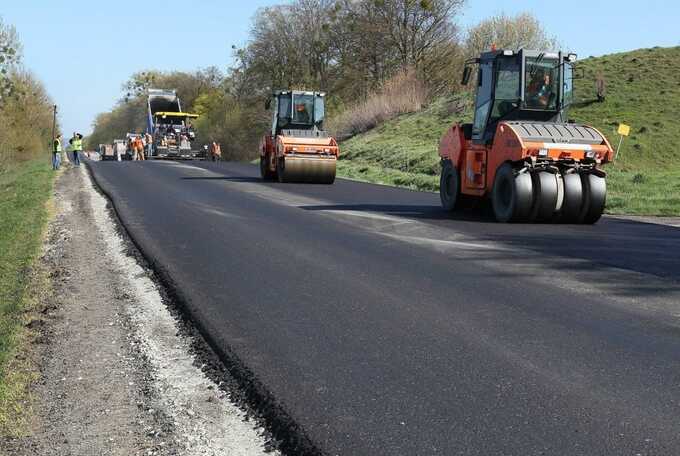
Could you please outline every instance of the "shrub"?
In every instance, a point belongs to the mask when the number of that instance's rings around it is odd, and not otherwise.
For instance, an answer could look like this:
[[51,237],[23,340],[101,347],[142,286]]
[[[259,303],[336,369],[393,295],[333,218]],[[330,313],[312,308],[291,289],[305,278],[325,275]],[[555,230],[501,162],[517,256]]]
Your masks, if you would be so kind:
[[336,117],[329,120],[328,128],[338,140],[342,141],[372,128],[399,115],[418,111],[422,109],[428,98],[428,92],[424,83],[419,80],[414,69],[408,69],[400,72],[384,84],[381,89],[368,96],[366,100],[358,103],[348,108]]

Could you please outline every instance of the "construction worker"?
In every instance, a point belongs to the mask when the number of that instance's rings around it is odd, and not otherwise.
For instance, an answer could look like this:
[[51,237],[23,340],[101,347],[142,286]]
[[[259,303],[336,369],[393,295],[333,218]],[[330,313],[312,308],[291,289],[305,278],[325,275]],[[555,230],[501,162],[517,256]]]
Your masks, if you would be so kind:
[[133,152],[134,150],[136,156],[136,160],[145,160],[144,151],[144,145],[143,140],[141,135],[137,135],[133,140]]
[[310,118],[305,103],[299,103],[295,105],[295,111],[294,122],[297,123],[307,124],[310,122]]
[[69,141],[72,149],[73,155],[73,161],[75,166],[80,166],[80,159],[79,154],[83,151],[82,144],[82,140],[83,136],[78,133],[74,132],[72,137]]
[[220,161],[221,159],[221,148],[220,144],[213,141],[210,146],[210,155],[213,162],[216,161]]
[[152,154],[152,149],[153,139],[152,135],[148,132],[146,132],[144,136],[146,145],[146,155],[151,156]]
[[551,73],[543,71],[538,71],[534,76],[528,87],[528,97],[529,107],[534,108],[548,108],[554,98],[553,95],[553,88],[551,82]]
[[548,72],[546,72],[543,77],[543,82],[538,92],[537,97],[541,106],[548,108],[550,103],[553,99],[553,88],[551,82],[551,74]]
[[53,170],[58,170],[60,167],[62,149],[61,138],[61,134],[57,134],[53,142],[52,149],[53,156],[52,158]]

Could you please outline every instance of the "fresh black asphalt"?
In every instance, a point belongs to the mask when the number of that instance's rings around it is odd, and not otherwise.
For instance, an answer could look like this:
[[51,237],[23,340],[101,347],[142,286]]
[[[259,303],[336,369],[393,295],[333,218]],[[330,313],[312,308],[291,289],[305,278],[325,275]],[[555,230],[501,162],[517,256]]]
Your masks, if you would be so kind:
[[[128,232],[146,255],[175,286],[192,317],[219,350],[237,358],[322,454],[334,455],[674,455],[680,447],[680,301],[680,228],[605,218],[595,226],[495,224],[482,210],[451,216],[440,211],[437,195],[341,180],[330,186],[260,182],[257,167],[241,164],[142,162],[89,162],[94,178],[112,201]],[[392,220],[419,221],[408,234],[419,240],[421,232],[461,240],[460,250],[410,242],[380,230],[380,215]],[[481,253],[486,244],[503,248]],[[485,261],[475,261],[475,244]],[[347,223],[345,214],[360,221]],[[527,264],[520,255],[531,255]]]

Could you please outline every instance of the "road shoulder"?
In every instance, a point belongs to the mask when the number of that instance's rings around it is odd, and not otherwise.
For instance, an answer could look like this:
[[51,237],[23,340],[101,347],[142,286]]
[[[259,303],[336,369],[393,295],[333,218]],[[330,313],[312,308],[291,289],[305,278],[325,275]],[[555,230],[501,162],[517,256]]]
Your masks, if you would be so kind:
[[16,455],[163,454],[222,454],[245,455],[262,454],[272,449],[264,431],[229,399],[229,391],[212,381],[202,372],[192,351],[193,340],[183,335],[178,323],[165,306],[152,275],[131,256],[103,197],[95,191],[84,168],[70,168],[56,182],[55,195],[56,215],[49,228],[48,237],[39,266],[46,279],[38,308],[29,325],[32,334],[29,354],[39,368],[30,392],[33,414],[28,436],[0,441],[0,450]]

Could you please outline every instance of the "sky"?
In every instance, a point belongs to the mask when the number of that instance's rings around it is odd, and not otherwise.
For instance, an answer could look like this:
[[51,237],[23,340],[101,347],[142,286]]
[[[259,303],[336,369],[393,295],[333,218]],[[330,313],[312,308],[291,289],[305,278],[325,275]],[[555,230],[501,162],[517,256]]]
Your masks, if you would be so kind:
[[[93,120],[98,113],[110,110],[122,94],[122,85],[132,73],[148,69],[190,71],[214,65],[225,71],[232,63],[231,45],[242,46],[247,42],[251,21],[259,7],[286,2],[265,0],[231,1],[207,0],[146,0],[142,1],[122,0],[93,1],[89,0],[1,0],[0,15],[4,22],[15,26],[23,45],[23,64],[41,79],[58,107],[60,124],[66,134],[76,131],[86,134],[91,132]],[[566,50],[576,52],[581,58],[647,47],[680,45],[680,2],[673,0],[648,0],[642,3],[625,0],[572,0],[568,2],[541,0],[468,0],[457,23],[464,29],[496,13],[514,14],[526,11],[533,13],[542,23],[550,35],[555,36]]]

